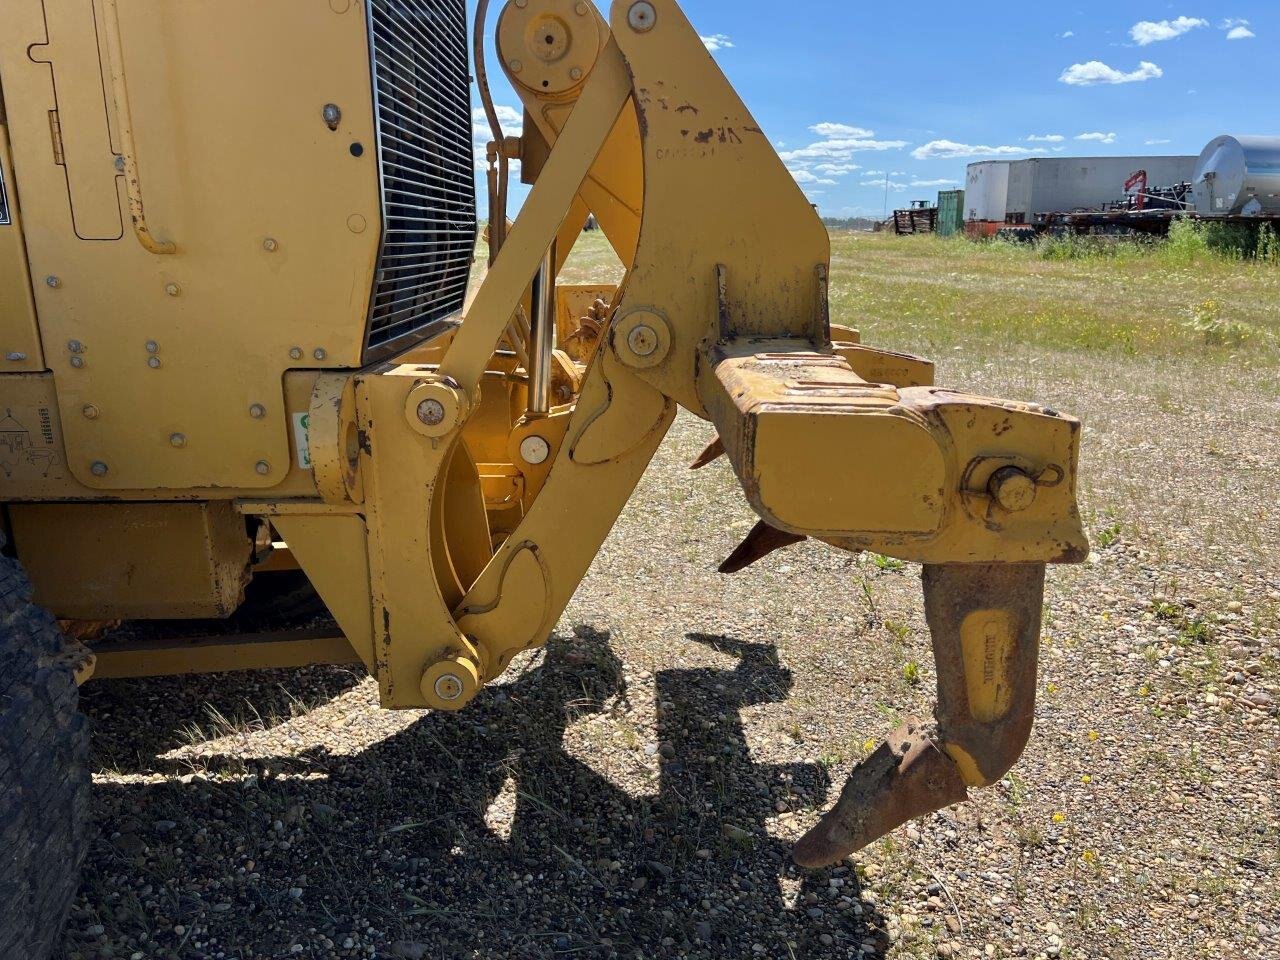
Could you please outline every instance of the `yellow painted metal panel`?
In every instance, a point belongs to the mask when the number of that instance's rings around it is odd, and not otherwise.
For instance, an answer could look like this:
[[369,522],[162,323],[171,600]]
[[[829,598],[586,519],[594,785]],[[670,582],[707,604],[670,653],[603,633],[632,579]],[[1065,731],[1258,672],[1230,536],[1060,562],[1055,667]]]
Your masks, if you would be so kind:
[[27,259],[23,236],[21,215],[11,161],[7,126],[0,121],[0,373],[43,369],[44,361],[37,327]]
[[291,552],[341,628],[351,646],[369,669],[373,670],[372,611],[370,594],[365,525],[361,517],[330,514],[315,515],[276,515],[271,521],[285,539]]
[[355,664],[359,659],[347,639],[339,631],[321,629],[285,636],[217,637],[194,641],[180,639],[137,643],[105,644],[95,649],[96,662],[91,679],[102,679],[226,672],[240,670],[299,667],[316,664]]
[[[0,62],[32,274],[57,277],[57,286],[38,283],[34,292],[47,361],[55,374],[72,475],[87,488],[115,491],[220,487],[275,489],[286,479],[291,452],[281,378],[290,367],[358,367],[380,222],[368,43],[362,6],[227,0],[205,3],[130,0],[119,4],[119,45],[123,86],[98,69],[98,50],[85,47],[91,70],[47,36],[40,0],[6,0]],[[52,150],[48,113],[74,92],[105,98],[109,125],[127,109],[147,219],[156,240],[176,243],[174,255],[148,253],[130,228],[118,240],[87,242],[79,238],[67,199],[67,179]],[[115,30],[99,3],[57,4],[57,19],[85,34]],[[111,150],[104,151],[106,191],[118,190],[117,213],[127,198]],[[89,121],[60,114],[62,143],[87,135]],[[26,48],[46,42],[58,86],[55,103],[49,63],[33,62]],[[343,119],[332,131],[321,115],[326,102],[339,105]],[[87,403],[103,412],[95,421],[78,416]],[[99,147],[76,147],[77,157],[105,150],[98,128]],[[281,69],[282,44],[298,54]],[[266,417],[250,416],[254,403],[266,407]],[[174,432],[187,438],[181,448],[169,443]]]
[[195,618],[228,616],[242,600],[252,546],[243,518],[228,501],[205,503],[15,504],[9,507],[14,546],[32,581],[36,601],[61,618],[100,620],[119,618]]

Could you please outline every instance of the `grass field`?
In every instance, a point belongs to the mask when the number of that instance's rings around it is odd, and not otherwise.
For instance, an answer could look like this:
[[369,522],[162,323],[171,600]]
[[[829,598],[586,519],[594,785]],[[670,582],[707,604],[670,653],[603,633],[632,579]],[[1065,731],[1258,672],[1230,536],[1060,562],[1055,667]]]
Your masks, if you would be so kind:
[[[967,802],[899,830],[834,869],[804,873],[789,863],[788,847],[833,799],[849,770],[904,715],[928,716],[935,681],[916,568],[886,558],[856,557],[810,542],[776,553],[734,578],[714,570],[755,521],[723,460],[693,475],[685,467],[712,435],[706,423],[681,414],[544,650],[526,655],[460,715],[379,712],[375,682],[341,668],[88,684],[81,698],[94,725],[96,839],[66,941],[67,957],[260,958],[779,958],[1229,960],[1280,956],[1280,372],[1280,268],[1171,249],[1084,259],[1048,259],[1037,249],[873,235],[833,235],[833,320],[859,326],[867,343],[935,357],[940,383],[986,394],[1040,401],[1083,419],[1080,498],[1094,549],[1088,563],[1050,571],[1033,740],[1013,773]],[[576,248],[562,280],[619,280],[622,269],[597,233]],[[884,463],[886,483],[911,465]]]

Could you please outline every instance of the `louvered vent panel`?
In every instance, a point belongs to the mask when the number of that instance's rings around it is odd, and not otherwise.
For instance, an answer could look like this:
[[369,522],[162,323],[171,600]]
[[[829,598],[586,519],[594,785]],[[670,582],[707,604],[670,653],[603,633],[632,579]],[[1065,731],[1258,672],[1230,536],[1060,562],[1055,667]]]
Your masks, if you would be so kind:
[[461,309],[464,301],[475,237],[476,221],[465,0],[368,0],[383,220],[383,236],[373,291],[366,345],[366,359],[374,359],[412,341]]

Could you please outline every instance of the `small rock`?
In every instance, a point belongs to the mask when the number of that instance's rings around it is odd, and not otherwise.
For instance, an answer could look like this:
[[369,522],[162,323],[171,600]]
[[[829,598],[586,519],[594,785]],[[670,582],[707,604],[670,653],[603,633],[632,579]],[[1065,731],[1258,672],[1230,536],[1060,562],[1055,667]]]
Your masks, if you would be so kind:
[[825,946],[831,946],[834,942],[834,938],[829,934],[823,933],[819,935],[819,942]]
[[392,957],[402,958],[402,960],[421,960],[427,955],[428,947],[425,943],[406,941],[396,941],[390,945],[389,952]]
[[167,833],[173,830],[177,827],[177,823],[172,820],[158,820],[153,823],[154,829],[160,833]]

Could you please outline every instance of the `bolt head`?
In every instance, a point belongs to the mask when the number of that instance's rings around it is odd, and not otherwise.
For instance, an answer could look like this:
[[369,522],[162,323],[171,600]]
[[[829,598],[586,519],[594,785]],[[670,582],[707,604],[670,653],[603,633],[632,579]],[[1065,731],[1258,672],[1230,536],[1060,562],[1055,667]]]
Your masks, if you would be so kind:
[[127,165],[123,156],[118,155],[114,157],[113,164],[115,169],[120,172],[124,172]]
[[1017,467],[1007,466],[996,471],[992,476],[988,485],[989,493],[1002,508],[1010,512],[1018,512],[1028,508],[1035,502],[1037,491],[1036,482],[1032,477]]
[[457,675],[447,673],[438,677],[434,685],[434,691],[437,697],[444,701],[451,701],[456,700],[462,695],[464,688],[463,681]]
[[262,419],[266,413],[266,409],[264,405],[260,403],[252,403],[249,408],[249,413],[252,418],[257,419]]
[[269,238],[264,239],[262,244],[263,248],[266,252],[276,252],[279,247],[278,241],[273,238],[267,237]]
[[581,69],[577,67],[573,67],[570,71],[570,78],[575,81],[580,80],[583,74]]
[[164,287],[164,292],[171,297],[176,297],[180,296],[182,291],[179,285],[171,282],[166,284]]
[[659,342],[657,332],[651,327],[643,323],[633,328],[628,335],[627,341],[629,347],[633,353],[640,357],[649,357],[657,350]]
[[61,282],[60,278],[55,275],[48,275],[45,279],[46,285],[51,288],[56,288],[60,286]]
[[78,339],[70,339],[67,344],[67,349],[72,353],[80,353],[83,349],[83,345]]
[[155,356],[150,356],[147,360],[147,365],[153,369],[158,369],[161,365],[161,361],[159,357]]
[[255,471],[260,475],[266,475],[270,473],[271,469],[270,464],[264,460],[258,460],[255,465]]
[[588,8],[586,2],[579,2],[575,4],[575,13],[580,16],[586,15]]
[[526,462],[532,465],[542,464],[548,459],[550,452],[549,443],[541,436],[533,435],[527,437],[521,441],[519,448],[521,456]]
[[158,343],[152,339],[145,342],[145,348],[148,353],[153,354],[158,352]]
[[289,355],[291,359],[298,360],[303,356],[302,348],[294,346],[289,351]]
[[313,356],[316,361],[322,361],[326,359],[327,353],[325,349],[321,348],[314,349]]
[[522,69],[522,62],[518,59],[509,60],[508,66],[512,73],[520,73]]
[[326,124],[334,128],[340,121],[342,117],[342,112],[339,106],[333,103],[326,103],[322,109],[322,116]]
[[73,368],[83,368],[85,364],[84,358],[78,355],[73,355],[70,359],[70,363]]
[[656,23],[656,11],[652,3],[647,0],[640,0],[631,6],[628,12],[628,23],[634,31],[641,33],[650,31]]
[[100,477],[105,476],[108,472],[108,467],[106,463],[102,461],[94,461],[90,467],[91,473],[95,476]]
[[187,439],[183,433],[175,432],[171,434],[169,439],[172,446],[176,448],[186,447]]
[[85,404],[82,408],[81,412],[86,419],[93,420],[97,419],[100,413],[98,408],[93,404]]
[[443,422],[445,415],[444,405],[438,400],[430,398],[420,402],[417,407],[417,416],[422,423],[428,426],[436,426]]

